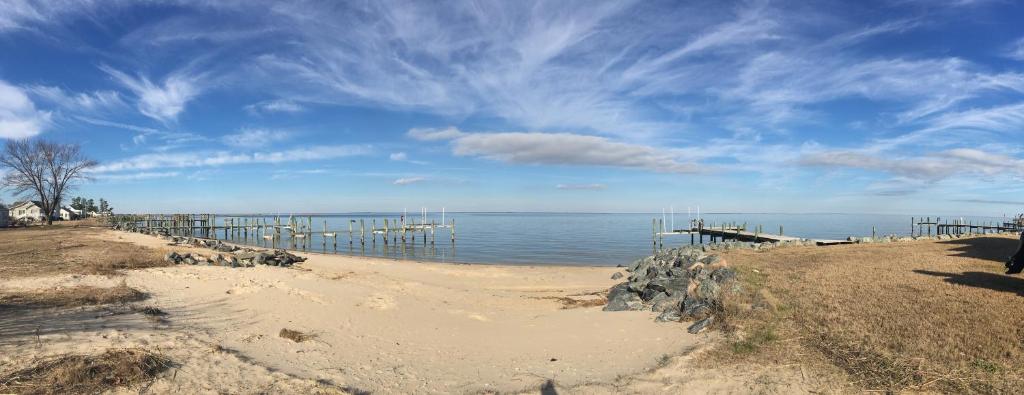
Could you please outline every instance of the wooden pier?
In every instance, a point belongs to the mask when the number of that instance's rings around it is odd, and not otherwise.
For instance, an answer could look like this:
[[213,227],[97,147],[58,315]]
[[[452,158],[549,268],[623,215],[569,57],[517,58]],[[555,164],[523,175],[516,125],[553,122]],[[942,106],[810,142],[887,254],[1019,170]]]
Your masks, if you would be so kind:
[[[690,244],[704,244],[707,236],[710,243],[728,240],[763,243],[810,241],[819,246],[846,244],[854,243],[852,235],[848,240],[808,239],[785,235],[783,226],[779,226],[778,233],[767,233],[761,225],[750,228],[746,223],[740,224],[736,222],[706,225],[703,219],[691,220],[685,229],[666,229],[664,219],[654,218],[652,222],[652,244],[656,250],[662,248],[665,236],[690,235]],[[1018,233],[1024,230],[1024,216],[1018,216],[1009,221],[997,221],[975,222],[959,218],[950,220],[937,217],[911,218],[909,237],[914,237],[946,235],[954,236],[1011,232]],[[871,230],[871,240],[879,237],[874,226]]]
[[420,220],[403,215],[397,218],[383,218],[381,225],[377,223],[378,218],[367,219],[348,219],[346,228],[330,229],[325,218],[321,227],[315,226],[312,215],[299,216],[231,215],[219,218],[214,214],[125,214],[110,216],[107,220],[114,229],[169,236],[180,236],[222,240],[273,248],[308,249],[312,247],[314,236],[320,237],[322,251],[328,251],[328,242],[337,251],[339,238],[347,234],[349,246],[376,245],[380,241],[384,246],[398,244],[404,245],[418,243],[435,245],[440,232],[447,230],[446,236],[453,245],[456,241],[456,223],[454,217],[446,221],[442,213],[441,221],[430,219],[424,211]]

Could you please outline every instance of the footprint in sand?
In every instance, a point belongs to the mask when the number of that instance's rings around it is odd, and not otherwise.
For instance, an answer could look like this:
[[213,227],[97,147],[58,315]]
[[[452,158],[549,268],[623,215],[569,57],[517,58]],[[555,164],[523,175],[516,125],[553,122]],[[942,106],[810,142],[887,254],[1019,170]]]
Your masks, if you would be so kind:
[[489,318],[482,314],[476,312],[461,310],[448,310],[448,313],[463,316],[475,320],[483,322],[489,321]]
[[359,305],[363,306],[377,310],[386,310],[394,308],[396,304],[393,297],[389,295],[377,293],[370,296]]

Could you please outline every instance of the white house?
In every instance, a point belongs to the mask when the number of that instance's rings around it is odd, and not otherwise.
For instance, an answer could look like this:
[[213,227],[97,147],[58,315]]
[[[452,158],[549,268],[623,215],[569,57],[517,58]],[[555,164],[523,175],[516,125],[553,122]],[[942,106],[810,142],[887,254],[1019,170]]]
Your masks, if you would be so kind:
[[31,219],[33,221],[44,221],[45,219],[41,203],[37,201],[25,201],[21,202],[17,202],[12,205],[9,210],[9,220],[16,221],[27,219]]
[[81,217],[81,211],[73,208],[66,206],[60,208],[60,216],[62,220],[68,221],[77,219]]

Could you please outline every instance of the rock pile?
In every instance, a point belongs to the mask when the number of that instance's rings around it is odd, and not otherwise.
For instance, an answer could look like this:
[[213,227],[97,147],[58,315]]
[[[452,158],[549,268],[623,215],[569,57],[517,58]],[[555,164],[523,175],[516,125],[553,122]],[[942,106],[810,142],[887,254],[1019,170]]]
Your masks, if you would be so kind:
[[651,256],[634,261],[626,270],[631,273],[626,282],[615,285],[610,290],[604,311],[641,310],[651,310],[660,313],[656,321],[668,321],[697,320],[687,329],[692,333],[699,333],[715,321],[713,314],[720,309],[723,289],[735,285],[735,271],[727,267],[725,260],[716,255],[707,255],[701,246],[688,246],[663,251]]
[[176,236],[169,236],[172,244],[212,249],[221,252],[233,252],[242,250],[242,248],[226,244],[218,240],[188,237]]
[[236,268],[239,267],[252,267],[256,265],[264,265],[286,267],[305,261],[305,259],[282,250],[264,251],[255,251],[250,250],[239,252],[233,255],[227,254],[214,254],[209,257],[198,254],[187,253],[183,254],[172,252],[165,255],[165,260],[177,264],[221,266]]

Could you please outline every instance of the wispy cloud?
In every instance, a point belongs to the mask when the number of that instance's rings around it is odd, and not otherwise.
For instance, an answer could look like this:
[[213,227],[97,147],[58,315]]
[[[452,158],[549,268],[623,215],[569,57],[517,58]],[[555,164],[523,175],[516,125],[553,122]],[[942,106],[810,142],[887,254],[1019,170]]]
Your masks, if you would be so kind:
[[279,130],[257,129],[244,129],[236,133],[227,135],[222,138],[223,142],[229,146],[241,148],[261,148],[277,142],[287,141],[291,137],[291,133]]
[[160,153],[144,154],[118,161],[102,164],[93,170],[97,173],[168,168],[211,167],[245,164],[276,163],[326,160],[368,154],[371,149],[367,146],[342,145],[338,146],[321,146],[289,149],[284,151],[254,152],[249,153],[224,151]]
[[17,139],[32,137],[40,134],[50,121],[51,112],[37,110],[34,103],[23,90],[0,79],[0,138]]
[[101,66],[102,70],[111,76],[118,83],[132,92],[137,98],[137,108],[143,115],[165,123],[175,121],[180,113],[184,111],[187,103],[201,93],[202,87],[198,84],[201,77],[189,74],[183,71],[174,72],[164,78],[163,83],[153,83],[146,77],[142,75],[132,76],[108,66]]
[[408,136],[414,139],[422,141],[435,141],[450,140],[460,137],[464,134],[455,127],[447,127],[445,128],[412,128],[407,133]]
[[[148,148],[159,151],[164,151],[177,148],[192,143],[209,141],[209,138],[194,133],[182,132],[173,132],[159,129],[116,122],[79,115],[73,118],[89,124],[138,132],[132,139],[133,144],[138,145],[143,145],[151,142],[159,144]],[[150,141],[151,138],[157,141]]]
[[566,190],[602,190],[607,189],[607,185],[603,184],[595,183],[590,184],[557,184],[555,189]]
[[1007,205],[1012,206],[1024,206],[1024,201],[1002,200],[983,199],[977,198],[979,199],[953,199],[949,201],[953,202],[979,204]]
[[999,154],[981,151],[976,149],[959,148],[918,156],[882,157],[863,152],[843,151],[832,151],[807,154],[799,161],[803,165],[808,166],[858,169],[879,171],[918,180],[939,180],[958,175],[967,175],[993,177],[998,176],[1016,178],[1024,177],[1024,160]]
[[96,177],[101,180],[118,181],[133,181],[153,179],[178,177],[181,173],[179,172],[138,172],[134,173],[114,174],[100,174]]
[[265,113],[298,113],[303,111],[306,109],[301,105],[291,100],[279,99],[278,100],[264,101],[252,104],[245,107],[247,111],[254,114]]
[[126,103],[118,92],[109,90],[104,90],[87,93],[76,93],[68,92],[61,88],[54,86],[34,85],[27,88],[28,92],[38,98],[62,108],[75,113],[92,113],[98,111],[117,110],[125,107]]
[[604,166],[643,169],[671,173],[689,173],[696,172],[697,168],[694,164],[681,161],[677,153],[648,146],[619,142],[603,137],[565,133],[508,132],[500,133],[466,133],[453,128],[449,128],[439,132],[429,129],[412,129],[407,133],[411,138],[430,141],[442,139],[438,133],[443,133],[443,137],[451,140],[452,154],[459,156],[475,156],[508,163],[538,165],[561,165]]
[[391,183],[394,185],[403,186],[422,182],[428,179],[425,177],[404,177],[396,179]]

